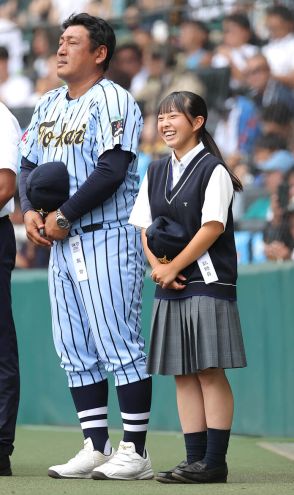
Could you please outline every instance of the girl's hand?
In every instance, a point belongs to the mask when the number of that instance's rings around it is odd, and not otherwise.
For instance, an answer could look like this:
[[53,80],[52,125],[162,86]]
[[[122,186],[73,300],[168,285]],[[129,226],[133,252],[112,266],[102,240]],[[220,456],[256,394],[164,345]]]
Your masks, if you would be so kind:
[[151,273],[151,277],[153,281],[157,283],[164,289],[168,288],[170,289],[181,290],[185,288],[185,285],[180,283],[181,282],[176,281],[176,278],[183,281],[187,279],[182,274],[178,274],[175,268],[174,269],[171,263],[168,264],[160,264],[154,267]]

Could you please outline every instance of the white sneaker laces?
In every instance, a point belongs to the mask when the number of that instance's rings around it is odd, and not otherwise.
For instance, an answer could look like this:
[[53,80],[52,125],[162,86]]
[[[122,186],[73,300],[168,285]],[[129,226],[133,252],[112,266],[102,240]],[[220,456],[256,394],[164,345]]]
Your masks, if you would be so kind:
[[130,462],[133,452],[129,452],[124,449],[120,448],[119,448],[117,452],[114,456],[109,462],[110,462],[116,465],[125,465],[125,463]]

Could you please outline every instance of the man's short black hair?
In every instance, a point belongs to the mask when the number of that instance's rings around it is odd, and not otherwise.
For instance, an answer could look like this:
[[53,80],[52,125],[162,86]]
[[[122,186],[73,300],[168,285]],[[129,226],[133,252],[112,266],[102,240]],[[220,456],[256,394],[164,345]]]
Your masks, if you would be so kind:
[[103,63],[103,69],[107,70],[110,61],[114,52],[116,44],[116,39],[114,31],[112,27],[104,19],[97,17],[92,16],[86,13],[72,14],[68,19],[63,22],[62,27],[65,31],[69,26],[75,26],[80,25],[85,27],[89,33],[91,51],[93,51],[101,45],[105,45],[107,48],[107,54],[106,58]]
[[277,16],[287,22],[294,22],[294,12],[291,8],[291,10],[284,5],[278,5],[270,7],[266,10],[266,14],[270,16]]
[[251,27],[249,19],[247,15],[243,13],[239,12],[237,12],[232,14],[231,14],[224,17],[224,21],[231,22],[237,25],[246,30],[251,31]]

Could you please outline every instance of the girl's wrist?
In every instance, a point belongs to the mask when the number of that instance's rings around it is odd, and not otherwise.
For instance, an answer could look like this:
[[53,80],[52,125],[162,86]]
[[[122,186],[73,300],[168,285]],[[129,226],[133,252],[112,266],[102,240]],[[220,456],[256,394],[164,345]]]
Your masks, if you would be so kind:
[[162,264],[158,261],[160,260],[155,259],[157,260],[154,260],[150,261],[150,265],[152,269],[153,269],[158,266]]
[[177,274],[184,268],[181,268],[177,262],[177,260],[175,257],[170,263],[170,268],[176,272],[177,272]]

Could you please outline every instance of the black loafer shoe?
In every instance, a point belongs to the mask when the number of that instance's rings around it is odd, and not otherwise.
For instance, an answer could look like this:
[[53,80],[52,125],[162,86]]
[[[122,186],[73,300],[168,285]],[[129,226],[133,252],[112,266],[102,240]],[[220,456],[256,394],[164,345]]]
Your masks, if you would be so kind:
[[227,480],[228,471],[227,464],[218,467],[212,468],[208,468],[207,464],[201,461],[199,461],[188,465],[182,469],[178,467],[172,472],[172,476],[180,481],[187,483],[225,483]]
[[9,456],[7,455],[0,455],[0,476],[11,476],[12,474]]
[[188,465],[186,461],[182,461],[182,462],[173,468],[169,470],[160,472],[159,471],[155,477],[155,480],[164,483],[180,483],[183,481],[174,478],[172,475],[173,472],[177,469],[182,469]]

